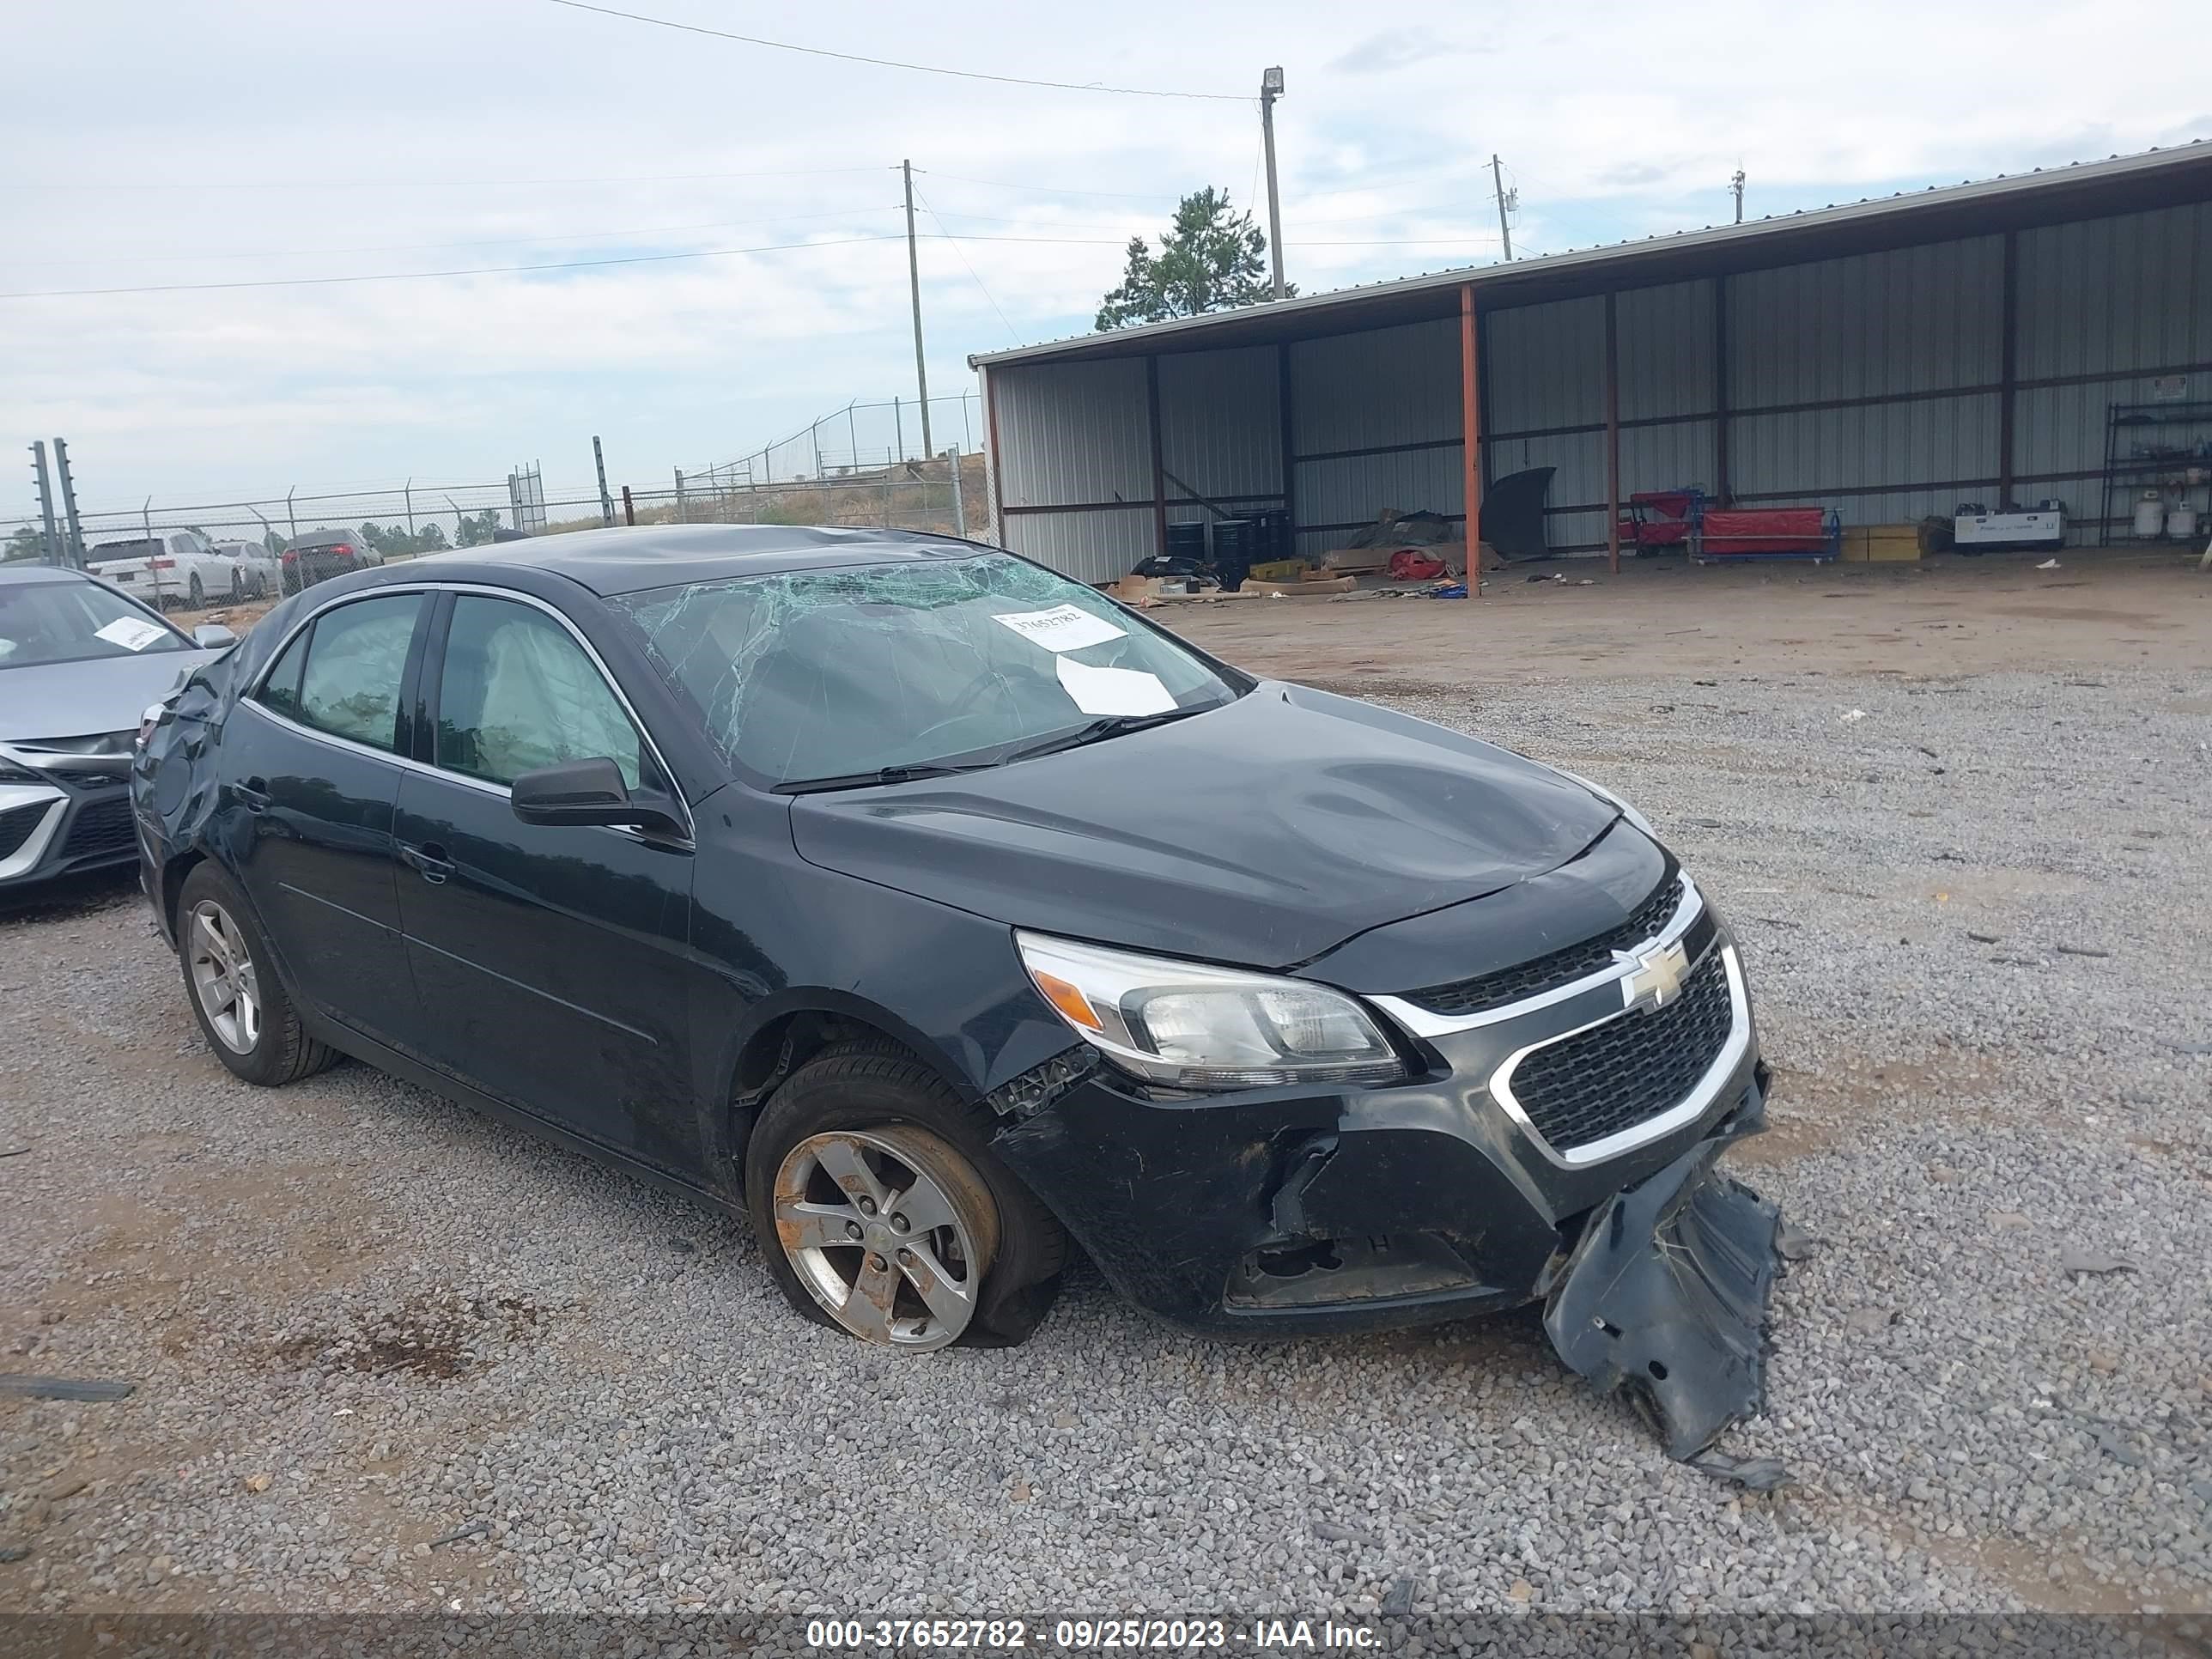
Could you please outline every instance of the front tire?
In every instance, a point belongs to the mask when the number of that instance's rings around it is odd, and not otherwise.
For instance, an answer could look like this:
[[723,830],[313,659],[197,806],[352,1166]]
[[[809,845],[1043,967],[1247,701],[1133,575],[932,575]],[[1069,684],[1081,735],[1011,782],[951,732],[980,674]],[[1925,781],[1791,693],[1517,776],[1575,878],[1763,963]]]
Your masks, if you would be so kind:
[[189,1000],[211,1051],[234,1075],[256,1085],[276,1087],[328,1067],[337,1053],[307,1035],[273,965],[273,957],[240,890],[216,865],[203,861],[185,877],[178,902],[179,955]]
[[901,1049],[872,1043],[836,1047],[801,1066],[772,1096],[753,1130],[744,1158],[749,1213],[770,1274],[799,1312],[871,1344],[915,1354],[954,1345],[1012,1346],[1030,1334],[1054,1298],[1067,1244],[1059,1224],[989,1150],[990,1113],[964,1105],[938,1076]]
[[230,600],[233,605],[241,602],[245,594],[245,579],[242,572],[234,569],[230,575]]

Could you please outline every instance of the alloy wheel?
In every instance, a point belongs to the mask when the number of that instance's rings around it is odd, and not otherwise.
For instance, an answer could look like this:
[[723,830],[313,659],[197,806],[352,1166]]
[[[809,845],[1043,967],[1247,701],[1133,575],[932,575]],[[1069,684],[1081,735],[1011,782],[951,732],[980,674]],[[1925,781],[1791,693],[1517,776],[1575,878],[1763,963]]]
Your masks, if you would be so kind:
[[863,1340],[911,1352],[938,1349],[958,1340],[975,1314],[978,1290],[998,1245],[996,1210],[980,1177],[959,1154],[933,1134],[902,1124],[866,1130],[835,1130],[808,1136],[789,1151],[778,1170],[773,1206],[778,1240],[799,1281],[840,1327]]
[[203,1013],[217,1038],[235,1054],[248,1054],[257,1047],[261,1030],[262,1005],[255,967],[236,922],[221,903],[204,899],[191,910],[185,935],[191,981]]

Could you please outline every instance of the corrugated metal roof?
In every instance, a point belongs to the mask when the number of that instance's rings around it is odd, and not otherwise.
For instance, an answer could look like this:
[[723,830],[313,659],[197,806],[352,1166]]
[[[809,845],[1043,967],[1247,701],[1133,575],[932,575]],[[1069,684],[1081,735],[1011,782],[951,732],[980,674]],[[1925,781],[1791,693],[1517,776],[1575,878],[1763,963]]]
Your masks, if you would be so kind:
[[1015,365],[1068,358],[1107,358],[1302,338],[1442,315],[1462,285],[1475,286],[1486,306],[1519,306],[1726,271],[1757,269],[1841,252],[1865,252],[2212,198],[2212,142],[2195,141],[2188,145],[1849,204],[1621,244],[1395,279],[1267,304],[969,356],[970,366]]

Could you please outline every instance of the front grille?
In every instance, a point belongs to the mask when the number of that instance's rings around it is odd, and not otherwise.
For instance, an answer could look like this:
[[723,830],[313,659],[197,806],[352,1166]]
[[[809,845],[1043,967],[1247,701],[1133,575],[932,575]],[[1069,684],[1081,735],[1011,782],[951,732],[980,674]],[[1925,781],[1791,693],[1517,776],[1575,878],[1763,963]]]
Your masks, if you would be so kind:
[[118,795],[112,799],[88,802],[78,811],[70,827],[61,854],[65,859],[117,854],[136,848],[136,840],[131,806],[127,795]]
[[1612,965],[1614,951],[1643,944],[1658,933],[1673,914],[1683,893],[1680,877],[1663,881],[1624,922],[1600,936],[1514,966],[1475,977],[1403,994],[1404,1000],[1430,1012],[1447,1016],[1468,1015],[1542,994]]
[[0,860],[17,853],[34,831],[52,805],[52,801],[35,801],[0,811]]
[[1733,1011],[1723,951],[1716,945],[1686,979],[1680,996],[1663,1007],[1626,1013],[1530,1053],[1513,1069],[1509,1085],[1533,1127],[1555,1151],[1564,1152],[1617,1134],[1674,1107],[1685,1098],[1725,1047],[1732,1030]]

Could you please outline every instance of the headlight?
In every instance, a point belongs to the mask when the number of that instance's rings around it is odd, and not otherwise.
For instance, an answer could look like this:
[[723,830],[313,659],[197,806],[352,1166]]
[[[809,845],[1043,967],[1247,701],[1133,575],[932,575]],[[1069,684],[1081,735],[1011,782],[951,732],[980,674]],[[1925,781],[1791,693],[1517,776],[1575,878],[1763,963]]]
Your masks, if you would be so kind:
[[35,770],[14,762],[3,755],[0,755],[0,783],[23,784],[47,783],[52,781]]
[[1304,981],[1133,954],[1017,932],[1017,947],[1040,994],[1085,1040],[1142,1078],[1186,1089],[1218,1089],[1319,1082],[1382,1082],[1404,1075],[1403,1063],[1364,1007],[1346,994]]
[[142,714],[135,740],[135,746],[141,750],[144,748],[168,706],[166,700],[149,705]]
[[1655,842],[1660,840],[1658,833],[1645,816],[1633,805],[1614,792],[1587,778],[1563,769],[1555,769],[1565,776],[1618,808],[1623,815],[1633,826]]

